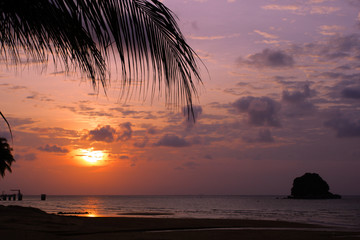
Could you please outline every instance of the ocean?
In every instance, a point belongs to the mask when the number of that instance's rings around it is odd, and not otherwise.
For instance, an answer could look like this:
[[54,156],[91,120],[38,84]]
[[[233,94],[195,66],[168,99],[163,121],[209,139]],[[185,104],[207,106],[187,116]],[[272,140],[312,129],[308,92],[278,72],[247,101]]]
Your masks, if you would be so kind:
[[29,206],[39,208],[49,213],[59,214],[59,212],[76,215],[92,217],[98,216],[107,217],[155,217],[178,218],[229,218],[244,219],[267,220],[278,220],[307,223],[360,230],[360,196],[345,196],[341,199],[321,200],[307,200],[287,199],[283,197],[275,196],[189,196],[88,196],[62,196],[48,195],[45,201],[40,201],[40,195],[36,196],[30,196],[24,195],[22,201],[0,201],[0,205],[12,205]]

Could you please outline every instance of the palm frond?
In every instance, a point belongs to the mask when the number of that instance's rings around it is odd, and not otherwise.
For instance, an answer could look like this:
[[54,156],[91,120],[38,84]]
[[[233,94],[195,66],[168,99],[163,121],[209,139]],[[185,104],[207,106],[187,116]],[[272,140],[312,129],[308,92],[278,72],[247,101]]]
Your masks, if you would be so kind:
[[87,0],[40,0],[36,1],[22,0],[5,0],[0,3],[0,45],[1,55],[6,58],[10,58],[20,61],[22,49],[28,57],[46,62],[49,52],[55,60],[61,60],[65,65],[67,70],[69,66],[78,67],[90,77],[95,87],[101,85],[106,88],[108,81],[108,63],[116,53],[120,62],[123,83],[125,87],[131,86],[134,81],[140,82],[139,93],[146,94],[146,88],[151,88],[151,92],[161,91],[164,84],[167,103],[184,103],[192,109],[193,96],[197,95],[196,84],[202,82],[197,64],[198,57],[191,47],[187,44],[177,24],[173,14],[170,10],[157,0],[109,0],[105,1]]
[[3,115],[1,111],[0,110],[0,114],[3,119],[6,123],[8,127],[10,134],[12,142],[13,140],[13,136],[12,132],[11,127],[5,116]]
[[11,149],[5,138],[0,138],[0,176],[3,177],[5,176],[5,172],[7,171],[12,172],[11,167],[12,163],[15,161],[11,153]]

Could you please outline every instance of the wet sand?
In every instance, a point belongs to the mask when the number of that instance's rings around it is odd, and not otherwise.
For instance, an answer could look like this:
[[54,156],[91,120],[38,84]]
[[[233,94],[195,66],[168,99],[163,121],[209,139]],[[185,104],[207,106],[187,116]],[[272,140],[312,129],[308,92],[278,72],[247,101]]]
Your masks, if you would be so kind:
[[306,224],[277,221],[243,220],[229,219],[192,219],[137,217],[86,217],[60,216],[52,214],[48,214],[38,209],[15,206],[11,206],[5,207],[0,205],[0,239],[22,239],[26,240],[59,239],[75,239],[80,240],[91,239],[112,240],[119,239],[123,240],[172,239],[177,240],[183,239],[187,240],[240,239],[245,240],[250,239],[254,240],[261,239],[274,239],[278,240],[287,239],[298,240],[303,239],[322,240],[329,239],[348,240],[353,239],[360,240],[360,232],[335,229],[321,226]]

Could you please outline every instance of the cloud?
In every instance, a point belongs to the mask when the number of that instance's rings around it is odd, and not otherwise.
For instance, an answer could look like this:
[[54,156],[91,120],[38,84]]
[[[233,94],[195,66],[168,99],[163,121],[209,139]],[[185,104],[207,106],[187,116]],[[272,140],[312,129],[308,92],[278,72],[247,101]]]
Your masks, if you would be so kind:
[[93,103],[89,101],[78,101],[75,106],[67,106],[69,105],[63,106],[58,106],[58,108],[62,109],[66,109],[77,114],[88,116],[92,116],[109,117],[113,117],[114,115],[108,111],[101,109],[99,110],[96,108],[90,106],[93,106]]
[[254,30],[254,32],[260,35],[265,38],[270,39],[278,39],[279,37],[275,35],[271,34],[258,30]]
[[47,144],[43,147],[38,147],[37,149],[41,151],[50,152],[61,153],[65,153],[69,152],[69,150],[65,148],[58,147],[57,145],[49,146],[51,145]]
[[147,129],[147,133],[151,135],[154,135],[158,133],[158,129],[156,127],[152,126],[151,126]]
[[93,130],[90,130],[85,138],[90,141],[96,141],[109,142],[107,143],[113,142],[115,138],[116,130],[110,126],[108,125],[102,127],[100,126]]
[[105,142],[110,143],[116,141],[124,141],[129,140],[132,136],[132,131],[133,133],[131,126],[133,125],[129,122],[125,122],[125,123],[120,124],[118,129],[116,129],[108,125],[104,126],[99,125],[96,129],[88,131],[89,132],[82,137],[82,138],[90,141],[94,141]]
[[258,53],[248,56],[246,60],[239,58],[237,61],[238,64],[246,64],[252,66],[258,67],[259,68],[263,67],[276,68],[284,68],[293,67],[293,66],[295,62],[292,56],[287,54],[281,50],[277,50],[265,49],[260,53]]
[[350,87],[343,89],[343,91],[341,93],[343,97],[348,98],[356,99],[360,99],[360,88],[351,88]]
[[258,132],[256,137],[243,137],[243,140],[250,143],[257,142],[265,143],[269,143],[274,142],[274,139],[272,135],[270,130],[268,129],[260,129]]
[[28,161],[33,161],[37,159],[37,158],[36,154],[32,153],[27,153],[29,154],[22,154],[24,155],[16,154],[14,155],[14,159],[17,160],[22,159]]
[[301,15],[312,14],[317,14],[321,15],[330,14],[336,12],[340,10],[340,8],[331,6],[326,6],[314,5],[312,4],[322,3],[319,1],[310,1],[306,4],[298,5],[283,5],[273,4],[262,6],[263,9],[267,10],[288,11],[292,12],[293,13]]
[[183,162],[182,166],[188,168],[189,169],[193,169],[199,166],[199,164],[193,161],[189,161],[184,163]]
[[233,103],[233,107],[235,107],[239,112],[248,114],[248,118],[250,124],[258,126],[262,126],[266,125],[274,127],[280,127],[281,125],[278,119],[277,114],[280,109],[280,104],[272,99],[268,97],[255,97],[250,96],[244,97],[239,99]]
[[127,122],[123,123],[119,125],[120,129],[120,132],[119,132],[117,140],[125,141],[130,139],[132,136],[132,127],[131,129],[132,124],[130,122]]
[[35,121],[30,118],[21,118],[7,117],[8,122],[9,122],[12,127],[19,126],[27,125],[37,122]]
[[134,146],[140,148],[144,148],[147,144],[149,140],[148,137],[145,136],[143,140],[138,142],[136,142],[135,141]]
[[350,56],[357,58],[360,54],[360,41],[359,34],[353,34],[349,35],[341,36],[337,35],[329,38],[328,41],[322,41],[310,43],[306,44],[303,46],[294,45],[292,50],[294,54],[308,56],[313,56],[317,58],[324,59],[328,64],[328,60],[337,60],[343,58],[347,58]]
[[272,135],[270,130],[268,129],[262,129],[264,130],[259,130],[258,135],[257,141],[262,142],[274,142],[274,139]]
[[183,138],[181,138],[175,135],[170,134],[166,134],[161,138],[160,139],[156,144],[155,142],[155,146],[159,146],[176,147],[186,147],[191,145],[190,143]]
[[302,92],[297,90],[297,91],[290,92],[287,90],[283,91],[282,96],[282,100],[287,101],[285,102],[295,103],[304,102],[306,98],[310,97],[310,88],[308,84],[307,83],[304,87]]
[[345,28],[339,25],[321,25],[319,28],[319,33],[326,36],[334,36],[338,34],[338,32],[339,32]]
[[310,12],[312,14],[318,14],[323,15],[330,14],[336,12],[340,10],[341,9],[337,7],[325,6],[312,6]]
[[50,138],[64,138],[68,139],[73,138],[77,138],[78,136],[78,132],[75,130],[71,130],[57,127],[51,128],[45,128],[35,127],[30,129],[40,135],[45,135]]
[[318,93],[314,90],[311,90],[309,84],[307,83],[302,87],[302,91],[298,90],[295,90],[291,92],[288,90],[284,90],[282,94],[282,101],[293,105],[297,105],[297,107],[300,107],[304,109],[309,109],[314,107],[314,105],[308,101],[308,99],[316,95]]
[[210,36],[190,36],[187,38],[194,40],[219,40],[223,39],[234,38],[240,36],[240,34],[233,34],[231,35],[226,35]]
[[317,94],[316,93],[315,91],[310,89],[309,84],[305,84],[302,88],[303,88],[302,91],[296,90],[290,92],[289,90],[284,90],[282,94],[282,101],[287,104],[284,111],[287,116],[290,117],[302,116],[303,115],[308,114],[314,110],[315,108],[314,104],[310,102],[309,101],[308,99],[313,96]]
[[327,127],[331,128],[336,131],[336,136],[340,138],[360,137],[360,120],[354,122],[349,120],[349,119],[338,117],[327,121],[323,124]]
[[290,11],[295,11],[300,9],[300,7],[295,5],[282,5],[272,4],[270,5],[262,6],[263,9],[268,10],[273,10]]

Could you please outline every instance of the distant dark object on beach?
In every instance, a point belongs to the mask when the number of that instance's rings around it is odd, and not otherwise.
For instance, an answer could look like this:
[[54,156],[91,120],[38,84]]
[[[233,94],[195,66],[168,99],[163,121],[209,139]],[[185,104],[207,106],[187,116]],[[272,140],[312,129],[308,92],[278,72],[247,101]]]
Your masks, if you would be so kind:
[[41,200],[44,201],[46,200],[46,194],[41,194]]
[[287,198],[298,199],[340,199],[341,197],[340,195],[329,192],[329,186],[326,181],[325,181],[316,173],[307,173],[303,175],[303,176],[295,178],[293,182],[293,186],[291,190],[291,194],[292,195]]

